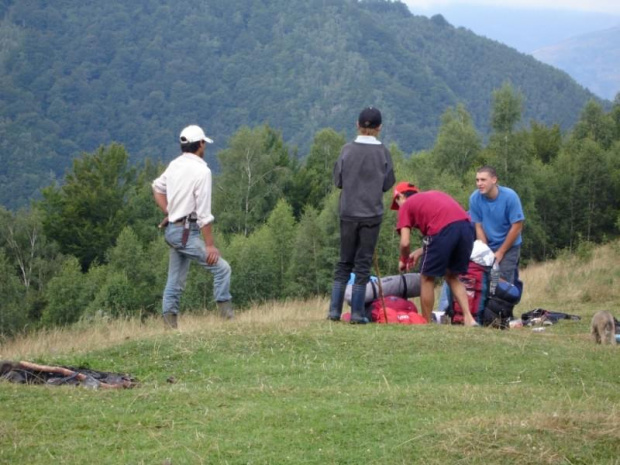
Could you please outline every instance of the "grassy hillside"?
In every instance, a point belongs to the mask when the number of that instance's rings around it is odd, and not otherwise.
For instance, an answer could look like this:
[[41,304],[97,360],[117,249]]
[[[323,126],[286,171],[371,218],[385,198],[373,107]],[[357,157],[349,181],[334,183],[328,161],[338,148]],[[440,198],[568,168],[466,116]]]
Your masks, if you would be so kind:
[[501,44],[451,26],[440,16],[431,19],[412,15],[404,3],[379,0],[235,0],[177,0],[173,5],[159,0],[58,2],[8,0],[0,3],[0,204],[13,208],[26,205],[39,189],[60,178],[74,157],[115,141],[125,145],[135,162],[149,158],[168,160],[178,152],[177,134],[188,123],[200,123],[216,141],[208,162],[215,165],[215,152],[225,148],[229,137],[244,125],[255,126],[267,123],[282,133],[285,141],[300,148],[300,155],[305,155],[315,134],[325,126],[352,135],[357,112],[366,105],[374,105],[384,110],[384,141],[397,143],[407,153],[432,146],[444,110],[463,102],[480,131],[487,134],[492,92],[508,80],[525,96],[524,122],[533,119],[570,128],[591,95],[565,74]]
[[[326,300],[267,305],[246,312],[233,322],[222,322],[210,316],[183,317],[179,333],[164,332],[159,321],[92,322],[83,326],[25,337],[0,346],[0,359],[26,359],[55,364],[88,365],[94,369],[128,372],[140,378],[141,387],[120,392],[96,391],[64,387],[31,387],[0,383],[0,403],[6,407],[0,421],[0,463],[257,463],[351,464],[454,463],[615,463],[620,455],[620,369],[618,348],[595,346],[588,337],[589,319],[597,309],[617,310],[620,299],[620,242],[543,265],[532,265],[522,273],[527,289],[518,313],[540,306],[583,316],[580,322],[565,321],[538,333],[526,328],[504,332],[434,325],[423,327],[331,324],[324,320]],[[165,382],[172,375],[176,383]]]

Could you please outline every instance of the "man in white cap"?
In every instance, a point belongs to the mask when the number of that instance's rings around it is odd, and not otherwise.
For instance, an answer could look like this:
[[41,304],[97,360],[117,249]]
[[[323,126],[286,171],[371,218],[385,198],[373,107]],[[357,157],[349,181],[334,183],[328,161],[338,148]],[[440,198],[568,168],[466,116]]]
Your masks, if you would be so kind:
[[211,210],[212,188],[212,174],[204,159],[206,144],[214,143],[199,126],[191,125],[181,131],[180,140],[182,154],[172,161],[161,176],[154,180],[152,184],[155,201],[160,209],[167,215],[159,227],[165,227],[165,240],[171,248],[167,281],[163,297],[163,316],[166,327],[177,328],[180,298],[185,286],[187,275],[191,261],[195,261],[214,275],[214,296],[221,316],[226,319],[232,319],[234,315],[231,302],[230,287],[231,267],[221,256],[219,250],[215,247],[212,231],[213,216]]

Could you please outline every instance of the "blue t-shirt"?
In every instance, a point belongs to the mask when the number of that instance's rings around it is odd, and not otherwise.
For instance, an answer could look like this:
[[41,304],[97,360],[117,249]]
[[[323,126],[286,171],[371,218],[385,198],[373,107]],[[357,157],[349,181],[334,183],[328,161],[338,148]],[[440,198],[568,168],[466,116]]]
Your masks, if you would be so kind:
[[[525,220],[520,200],[515,191],[507,187],[502,186],[498,186],[499,191],[497,197],[492,200],[483,195],[477,190],[472,193],[470,197],[469,206],[471,218],[474,223],[481,223],[488,240],[488,245],[494,252],[502,245],[513,223]],[[513,245],[521,245],[522,239],[520,233]]]

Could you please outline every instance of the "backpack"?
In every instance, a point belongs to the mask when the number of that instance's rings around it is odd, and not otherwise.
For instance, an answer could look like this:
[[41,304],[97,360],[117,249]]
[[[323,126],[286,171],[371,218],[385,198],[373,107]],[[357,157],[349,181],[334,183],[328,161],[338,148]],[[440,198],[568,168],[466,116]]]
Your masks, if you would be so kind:
[[494,293],[489,295],[482,316],[482,322],[483,326],[490,326],[504,330],[509,328],[509,322],[513,315],[514,306],[518,304],[521,298],[523,283],[517,279],[516,284],[512,284],[506,281],[501,280],[498,282]]
[[[470,311],[474,319],[479,322],[487,301],[488,288],[489,284],[489,267],[482,266],[470,260],[467,273],[460,275],[459,280],[465,285]],[[450,318],[451,324],[463,324],[464,320],[462,309],[452,294],[450,289],[448,295],[449,304],[446,313]]]
[[378,323],[399,324],[427,324],[426,318],[418,314],[418,310],[414,303],[406,299],[396,296],[384,296],[385,307],[385,313],[380,299],[374,300],[371,305],[371,321]]

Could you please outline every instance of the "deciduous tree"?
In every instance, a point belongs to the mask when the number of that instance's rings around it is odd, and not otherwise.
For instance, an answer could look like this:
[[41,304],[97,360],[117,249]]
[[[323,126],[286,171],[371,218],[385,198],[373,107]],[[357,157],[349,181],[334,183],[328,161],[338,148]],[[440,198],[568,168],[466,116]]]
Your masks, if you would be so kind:
[[291,172],[288,150],[284,144],[280,134],[266,125],[253,129],[246,127],[240,129],[230,140],[229,147],[218,154],[221,169],[221,173],[214,182],[214,213],[217,217],[218,225],[225,233],[239,233],[246,236],[254,229],[263,222],[283,193]]
[[444,170],[456,177],[462,177],[471,168],[474,161],[478,157],[482,147],[481,138],[474,126],[471,117],[462,104],[458,104],[456,108],[450,108],[442,115],[442,123],[432,152],[440,170]]

